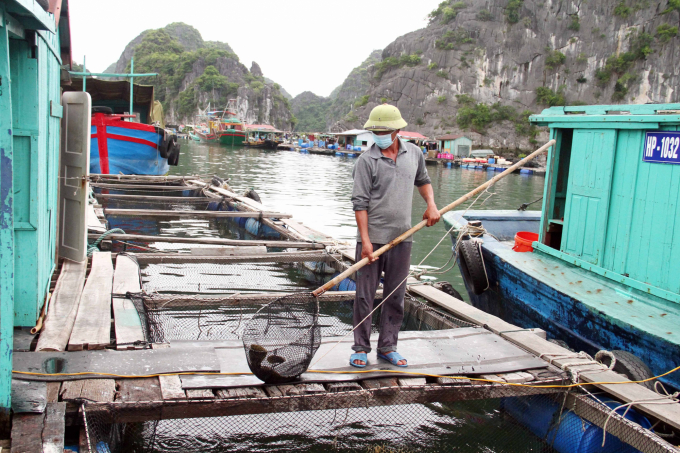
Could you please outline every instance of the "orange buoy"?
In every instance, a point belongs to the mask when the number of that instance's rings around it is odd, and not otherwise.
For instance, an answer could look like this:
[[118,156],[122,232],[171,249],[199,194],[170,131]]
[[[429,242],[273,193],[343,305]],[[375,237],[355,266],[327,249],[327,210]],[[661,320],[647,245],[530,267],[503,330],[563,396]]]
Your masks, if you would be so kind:
[[515,236],[515,246],[513,247],[513,251],[518,252],[533,252],[532,242],[538,241],[539,237],[538,233],[526,232],[518,232]]

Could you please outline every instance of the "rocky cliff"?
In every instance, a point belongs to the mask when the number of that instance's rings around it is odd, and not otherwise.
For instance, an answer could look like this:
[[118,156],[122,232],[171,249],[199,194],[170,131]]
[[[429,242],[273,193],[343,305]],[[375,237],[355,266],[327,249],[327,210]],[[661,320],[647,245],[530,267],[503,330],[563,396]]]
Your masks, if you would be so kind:
[[129,71],[131,56],[135,55],[135,72],[154,72],[160,74],[156,77],[140,79],[139,83],[155,85],[155,97],[163,103],[167,123],[192,123],[200,110],[225,107],[229,99],[236,99],[237,111],[241,119],[247,123],[266,123],[285,130],[292,128],[293,116],[290,109],[290,102],[284,95],[279,85],[265,78],[258,64],[254,62],[250,69],[241,63],[227,43],[204,41],[197,29],[182,23],[173,23],[161,29],[145,31],[127,45],[119,60],[108,69],[117,72]]
[[529,149],[545,136],[526,122],[527,115],[552,105],[613,104],[623,103],[678,102],[678,93],[680,48],[678,41],[680,0],[499,0],[461,1],[447,0],[431,13],[428,27],[399,37],[382,52],[381,61],[367,68],[370,84],[360,101],[332,128],[339,129],[360,127],[372,108],[383,102],[395,103],[409,123],[409,128],[431,136],[463,132],[474,140],[476,146]]

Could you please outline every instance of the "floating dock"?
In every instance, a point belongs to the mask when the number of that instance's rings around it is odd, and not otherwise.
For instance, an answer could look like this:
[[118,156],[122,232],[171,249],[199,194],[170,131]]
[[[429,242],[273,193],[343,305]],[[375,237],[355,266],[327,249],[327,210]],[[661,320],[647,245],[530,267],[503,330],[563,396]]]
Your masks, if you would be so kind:
[[[659,395],[638,384],[611,384],[627,380],[598,363],[546,340],[544,331],[519,328],[481,311],[421,281],[410,279],[405,304],[406,320],[400,338],[399,349],[410,361],[406,370],[380,361],[372,353],[364,370],[348,365],[351,343],[351,304],[355,296],[351,282],[319,297],[323,340],[309,370],[287,385],[264,385],[249,372],[240,336],[245,322],[264,304],[288,293],[310,290],[354,263],[354,249],[301,223],[286,214],[241,195],[224,184],[217,185],[196,177],[135,177],[91,175],[96,201],[87,220],[91,239],[99,246],[85,263],[61,262],[53,282],[52,300],[41,333],[15,335],[14,358],[12,452],[38,452],[47,444],[59,451],[73,442],[73,429],[78,431],[79,452],[143,451],[130,446],[139,441],[152,450],[160,439],[199,431],[246,437],[270,426],[296,430],[317,426],[319,436],[334,436],[336,444],[348,449],[364,447],[337,433],[352,432],[351,416],[359,423],[380,423],[377,408],[383,408],[381,416],[404,425],[394,432],[409,437],[411,423],[420,424],[419,408],[438,411],[447,420],[457,414],[451,407],[462,402],[493,401],[496,409],[514,419],[542,442],[539,428],[531,428],[529,407],[568,407],[575,415],[598,430],[609,417],[607,440],[624,442],[642,451],[677,451],[671,444],[580,392],[570,388],[573,378],[624,403],[659,399]],[[680,430],[680,405],[639,403],[634,408],[653,422]],[[204,236],[190,236],[185,229],[188,221],[200,222]],[[271,414],[289,414],[283,422]]]

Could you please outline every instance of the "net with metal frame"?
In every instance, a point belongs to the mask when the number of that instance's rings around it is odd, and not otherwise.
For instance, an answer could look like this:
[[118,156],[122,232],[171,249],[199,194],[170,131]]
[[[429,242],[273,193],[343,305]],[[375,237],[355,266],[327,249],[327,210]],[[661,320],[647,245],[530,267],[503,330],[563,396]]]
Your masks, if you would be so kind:
[[319,323],[319,301],[310,293],[300,293],[280,298],[264,306],[246,323],[242,338],[248,364],[253,374],[267,384],[277,384],[290,382],[306,371],[321,343],[321,329]]

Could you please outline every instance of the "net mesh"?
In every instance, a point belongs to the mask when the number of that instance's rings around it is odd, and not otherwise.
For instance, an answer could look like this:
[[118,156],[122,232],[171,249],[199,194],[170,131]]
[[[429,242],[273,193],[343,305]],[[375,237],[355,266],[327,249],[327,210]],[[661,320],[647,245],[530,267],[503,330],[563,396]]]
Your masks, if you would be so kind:
[[[139,315],[146,342],[152,344],[186,340],[201,341],[237,340],[242,338],[246,325],[265,304],[277,299],[277,294],[259,295],[237,294],[220,297],[203,297],[187,295],[153,295],[141,294],[128,294]],[[349,294],[338,296],[331,291],[327,293],[318,300],[318,324],[322,337],[337,337],[349,334],[352,329],[352,319],[353,295]],[[469,327],[473,325],[435,308],[407,294],[404,300],[404,317],[401,330],[416,331]],[[377,332],[380,324],[380,309],[372,317],[373,332]],[[382,301],[378,297],[375,306]]]
[[290,382],[306,371],[321,342],[321,329],[319,323],[319,307],[317,298],[312,293],[301,293],[286,296],[269,303],[254,314],[246,324],[242,338],[248,364],[253,374],[267,384],[276,384]]
[[[227,390],[216,390],[207,401],[151,403],[125,404],[85,404],[82,410],[91,452],[168,452],[191,451],[209,452],[294,451],[317,452],[327,451],[400,452],[431,451],[494,452],[591,453],[678,452],[671,444],[654,433],[644,416],[632,409],[623,417],[623,409],[611,415],[611,402],[587,395],[582,390],[546,389],[531,387],[511,387],[499,384],[459,383],[444,386],[432,381],[417,387],[395,379],[368,380],[355,383],[317,385],[317,392],[306,392],[301,386],[271,386],[258,388],[251,396],[234,398]],[[609,416],[606,437],[601,427]],[[299,391],[285,393],[286,387]],[[559,384],[567,382],[554,380],[546,381]]]

